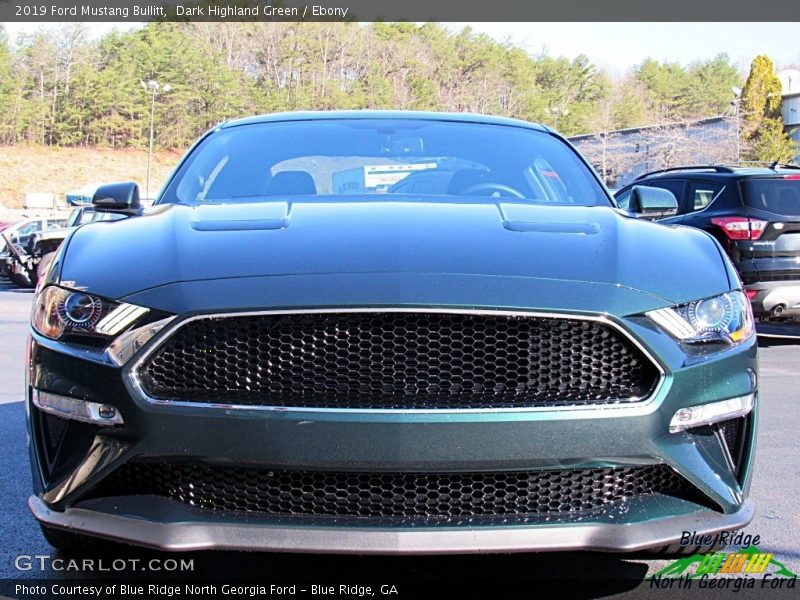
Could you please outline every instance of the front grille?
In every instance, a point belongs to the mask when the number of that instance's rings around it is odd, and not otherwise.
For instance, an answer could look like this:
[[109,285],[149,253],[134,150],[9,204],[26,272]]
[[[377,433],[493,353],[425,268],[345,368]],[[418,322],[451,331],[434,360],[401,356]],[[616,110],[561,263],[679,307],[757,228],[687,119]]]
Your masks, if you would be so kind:
[[723,436],[734,467],[734,474],[739,477],[745,457],[746,438],[748,426],[750,421],[750,416],[740,417],[741,418],[732,419],[719,423],[718,426]]
[[752,414],[694,428],[687,430],[692,434],[705,437],[720,434],[721,439],[717,438],[723,446],[723,451],[727,453],[730,459],[734,475],[738,478],[741,473],[741,469],[746,458],[748,430],[751,425]]
[[74,470],[89,450],[99,428],[94,425],[67,419],[45,412],[31,405],[30,414],[32,432],[38,440],[39,458],[39,464],[46,482],[53,482],[58,480]]
[[138,368],[143,391],[155,399],[285,407],[302,407],[422,409],[500,408],[632,403],[642,400],[653,390],[660,376],[656,367],[626,336],[607,324],[595,321],[538,317],[459,314],[388,312],[384,313],[329,313],[237,316],[197,319],[182,326]]
[[727,421],[721,422],[718,425],[725,439],[727,447],[730,448],[733,454],[738,447],[740,435],[743,431],[744,416],[740,418],[732,419]]
[[519,472],[421,473],[308,472],[164,462],[129,462],[107,478],[96,492],[95,496],[158,495],[201,508],[285,516],[392,518],[428,520],[479,517],[529,517],[579,513],[603,509],[629,498],[657,494],[691,497],[693,488],[687,481],[666,465]]

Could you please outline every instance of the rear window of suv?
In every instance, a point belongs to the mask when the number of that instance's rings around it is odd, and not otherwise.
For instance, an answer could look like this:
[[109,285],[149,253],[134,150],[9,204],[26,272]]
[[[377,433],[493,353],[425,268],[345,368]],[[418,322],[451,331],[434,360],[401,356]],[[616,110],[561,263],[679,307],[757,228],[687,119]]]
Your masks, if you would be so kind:
[[800,215],[800,178],[790,177],[792,178],[780,178],[746,179],[741,182],[741,187],[744,203],[749,207],[781,215],[794,216]]

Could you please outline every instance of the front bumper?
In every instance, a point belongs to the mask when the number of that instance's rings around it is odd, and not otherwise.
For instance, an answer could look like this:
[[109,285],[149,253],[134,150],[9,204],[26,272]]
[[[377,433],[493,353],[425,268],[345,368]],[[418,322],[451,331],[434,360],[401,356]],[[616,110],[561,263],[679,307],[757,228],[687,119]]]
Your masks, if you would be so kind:
[[[725,515],[709,510],[677,516],[646,520],[624,525],[605,523],[574,524],[565,526],[426,528],[409,529],[317,526],[288,526],[251,519],[211,520],[171,501],[158,498],[136,500],[140,508],[114,500],[90,503],[85,507],[75,507],[62,512],[52,510],[40,498],[30,497],[29,506],[37,520],[49,526],[161,550],[182,552],[214,549],[253,551],[356,554],[456,554],[510,552],[588,550],[629,552],[676,544],[684,531],[701,535],[734,530],[745,526],[753,519],[754,503],[748,499],[733,513]],[[125,510],[134,510],[138,516],[125,516]]]
[[[717,436],[694,432],[668,433],[669,422],[677,409],[752,393],[756,366],[755,340],[715,355],[688,357],[675,342],[644,319],[631,318],[620,324],[656,357],[665,374],[661,385],[650,400],[630,406],[583,408],[576,410],[446,412],[386,411],[238,410],[222,407],[154,404],[139,396],[125,377],[125,369],[97,364],[34,335],[30,347],[30,385],[36,389],[114,405],[124,417],[124,428],[103,428],[77,423],[65,452],[47,450],[36,407],[30,406],[34,492],[30,506],[39,521],[54,527],[169,550],[207,549],[211,548],[364,553],[428,553],[587,549],[628,551],[674,543],[685,530],[710,533],[744,526],[752,516],[752,505],[747,501],[757,412],[750,414],[744,448],[734,469]],[[667,464],[697,489],[703,502],[661,495],[633,499],[595,515],[521,522],[425,526],[326,518],[265,518],[198,508],[157,496],[90,497],[93,489],[126,462],[139,459],[188,461],[302,471],[398,472],[437,473],[571,469]]]
[[779,281],[777,282],[760,282],[745,286],[747,291],[755,292],[755,296],[751,298],[754,314],[761,317],[788,318],[795,318],[800,316],[800,281]]

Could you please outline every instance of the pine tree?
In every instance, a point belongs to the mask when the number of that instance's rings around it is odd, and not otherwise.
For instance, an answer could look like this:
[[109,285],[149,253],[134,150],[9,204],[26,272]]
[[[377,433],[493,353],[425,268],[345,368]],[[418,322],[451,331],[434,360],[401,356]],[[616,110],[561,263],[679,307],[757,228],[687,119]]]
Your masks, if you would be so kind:
[[784,131],[784,124],[781,115],[782,87],[770,58],[765,55],[759,55],[752,62],[751,69],[742,93],[741,104],[743,123],[741,132],[743,149],[742,156],[745,161],[773,161],[786,162],[792,159],[797,151],[796,145]]

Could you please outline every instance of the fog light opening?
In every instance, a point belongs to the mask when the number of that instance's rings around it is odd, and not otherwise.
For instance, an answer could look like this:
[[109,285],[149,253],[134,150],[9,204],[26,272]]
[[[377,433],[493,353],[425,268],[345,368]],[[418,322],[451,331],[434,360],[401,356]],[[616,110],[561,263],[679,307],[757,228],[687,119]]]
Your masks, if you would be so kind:
[[697,427],[744,416],[753,410],[756,395],[752,393],[747,395],[701,405],[681,408],[674,414],[669,426],[669,432],[674,433]]
[[32,399],[33,405],[45,412],[67,419],[103,426],[116,426],[123,425],[123,419],[118,410],[112,405],[96,403],[33,389]]

